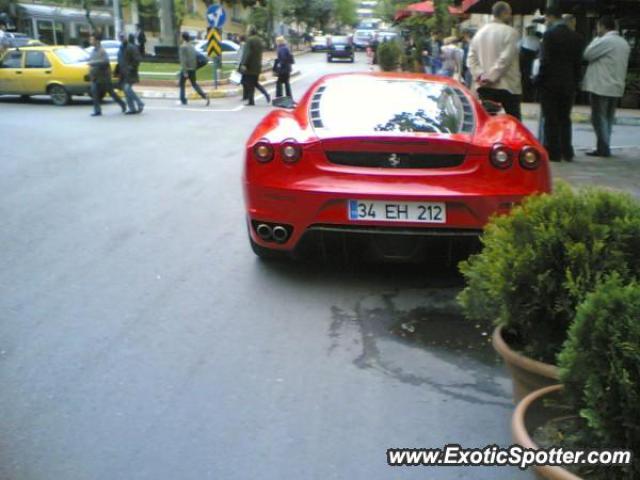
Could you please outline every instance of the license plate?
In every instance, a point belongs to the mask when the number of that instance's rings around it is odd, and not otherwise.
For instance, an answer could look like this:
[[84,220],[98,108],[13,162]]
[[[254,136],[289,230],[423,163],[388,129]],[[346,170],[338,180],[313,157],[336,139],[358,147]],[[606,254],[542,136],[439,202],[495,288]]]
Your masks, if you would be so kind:
[[435,223],[446,223],[446,205],[442,202],[405,202],[383,201],[353,200],[349,200],[348,205],[348,214],[349,220],[358,221],[410,222]]

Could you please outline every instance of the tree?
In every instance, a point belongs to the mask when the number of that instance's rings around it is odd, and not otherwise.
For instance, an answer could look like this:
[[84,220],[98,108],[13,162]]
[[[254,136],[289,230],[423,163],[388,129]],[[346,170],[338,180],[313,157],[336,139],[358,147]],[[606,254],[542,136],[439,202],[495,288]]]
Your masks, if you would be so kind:
[[358,21],[356,6],[354,0],[335,0],[335,21],[338,26],[347,26],[352,27],[357,25]]

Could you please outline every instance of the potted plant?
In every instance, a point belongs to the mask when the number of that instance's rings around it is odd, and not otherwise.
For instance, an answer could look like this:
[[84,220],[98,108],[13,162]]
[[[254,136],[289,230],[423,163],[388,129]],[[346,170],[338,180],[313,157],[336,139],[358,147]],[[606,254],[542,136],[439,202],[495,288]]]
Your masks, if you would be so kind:
[[402,49],[397,41],[393,40],[389,40],[380,43],[377,50],[378,63],[381,70],[386,72],[397,71],[402,62],[401,63],[402,55]]
[[488,321],[494,323],[493,345],[508,365],[514,379],[514,401],[518,401],[529,392],[542,386],[558,383],[558,371],[554,364],[575,314],[576,307],[603,277],[612,272],[619,272],[623,278],[631,278],[640,271],[640,204],[628,195],[600,189],[572,190],[568,185],[560,183],[553,194],[531,196],[507,215],[494,217],[486,228],[481,240],[483,245],[482,251],[459,264],[468,286],[460,293],[459,300],[467,317],[476,321]]
[[[568,338],[558,358],[563,385],[547,387],[530,394],[518,404],[512,420],[513,440],[526,448],[561,447],[565,449],[596,450],[613,449],[630,452],[635,462],[625,466],[596,467],[583,465],[533,467],[540,476],[551,479],[570,479],[587,478],[597,480],[607,480],[640,478],[640,462],[636,461],[640,454],[640,318],[640,284],[634,282],[627,284],[615,273],[596,288],[578,308],[576,318],[570,329]],[[558,416],[558,407],[571,414]],[[536,416],[545,420],[534,421]],[[549,404],[551,398],[555,407]]]

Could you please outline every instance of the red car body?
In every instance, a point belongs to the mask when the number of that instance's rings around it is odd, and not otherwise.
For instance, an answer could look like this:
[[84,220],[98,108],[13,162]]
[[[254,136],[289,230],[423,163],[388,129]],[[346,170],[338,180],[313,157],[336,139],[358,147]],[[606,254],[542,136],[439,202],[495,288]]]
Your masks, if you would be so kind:
[[[386,73],[356,73],[324,76],[313,85],[293,110],[277,110],[270,113],[260,122],[247,142],[243,182],[250,241],[255,252],[262,256],[275,252],[292,252],[309,232],[342,232],[351,234],[459,235],[479,235],[492,214],[506,212],[529,194],[550,191],[550,178],[547,154],[527,128],[514,118],[507,115],[491,116],[474,96],[456,81],[447,78],[416,74]],[[421,212],[429,207],[445,209],[439,217],[431,211],[426,223]]]

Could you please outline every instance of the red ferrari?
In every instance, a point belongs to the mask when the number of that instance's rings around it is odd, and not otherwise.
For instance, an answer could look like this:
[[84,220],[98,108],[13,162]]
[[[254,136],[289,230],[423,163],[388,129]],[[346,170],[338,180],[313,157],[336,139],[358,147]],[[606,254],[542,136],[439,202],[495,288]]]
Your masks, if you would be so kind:
[[294,252],[309,240],[321,244],[332,237],[364,240],[383,256],[397,258],[413,255],[427,237],[478,236],[492,214],[507,212],[528,194],[550,191],[550,177],[547,153],[531,133],[519,121],[507,115],[490,115],[480,102],[458,82],[447,78],[416,74],[386,73],[352,73],[325,76],[316,82],[293,110],[275,110],[262,120],[247,142],[243,183],[250,243],[255,253],[263,258]]

